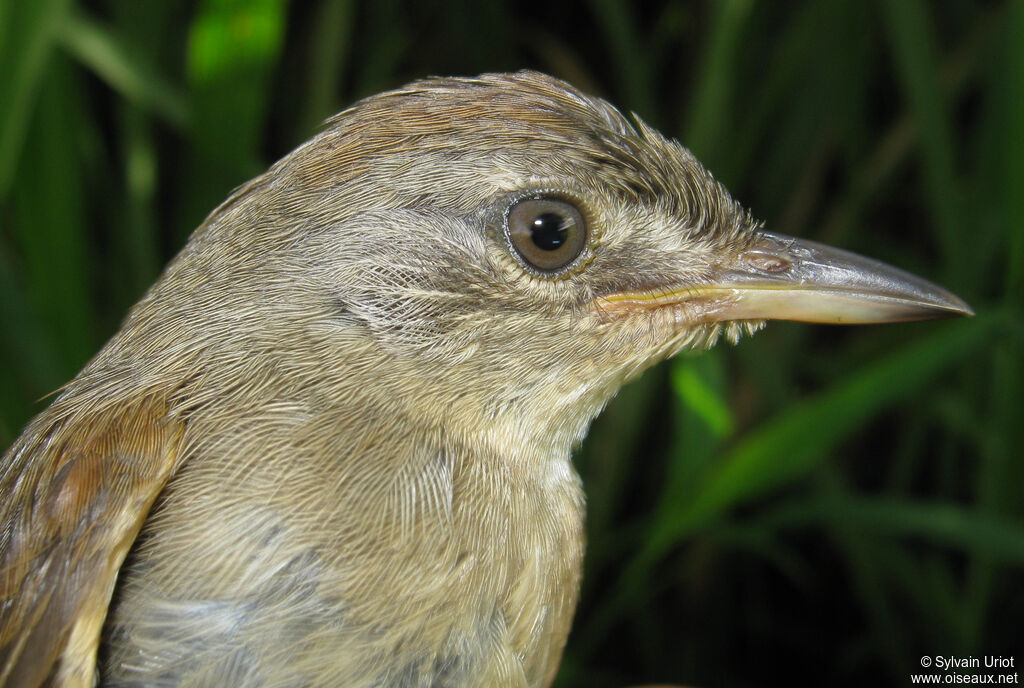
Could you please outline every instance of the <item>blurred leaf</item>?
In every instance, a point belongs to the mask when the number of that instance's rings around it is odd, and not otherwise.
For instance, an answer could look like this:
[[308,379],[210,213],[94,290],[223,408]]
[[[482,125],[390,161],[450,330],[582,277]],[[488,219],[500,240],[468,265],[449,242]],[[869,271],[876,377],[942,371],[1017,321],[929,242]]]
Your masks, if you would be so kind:
[[710,540],[718,546],[732,550],[740,550],[750,552],[767,561],[794,585],[806,585],[812,577],[812,573],[797,554],[781,544],[775,530],[767,519],[759,519],[751,522],[725,524],[710,534]]
[[953,259],[961,248],[960,238],[963,228],[960,191],[955,179],[953,137],[947,100],[941,89],[929,6],[921,0],[903,0],[899,2],[880,0],[878,4],[883,14],[908,102],[915,119],[920,126],[926,188],[933,222],[939,230],[940,244],[947,259]]
[[599,25],[618,76],[618,81],[625,98],[624,107],[636,111],[647,121],[656,126],[660,125],[663,116],[655,98],[653,85],[654,67],[651,62],[647,42],[640,34],[634,14],[635,6],[626,0],[590,0],[589,4],[592,12]]
[[20,152],[24,143],[25,131],[34,103],[38,87],[71,1],[67,0],[40,0],[36,2],[4,2],[0,34],[0,134],[0,201],[6,197]]
[[[610,521],[620,508],[629,485],[627,478],[632,465],[621,459],[636,447],[644,433],[656,399],[656,375],[653,371],[626,385],[596,421],[584,441],[584,448],[579,454],[580,471],[587,475],[587,498],[593,515],[587,522],[588,532],[607,535]],[[595,546],[588,551],[587,565],[591,565],[604,559],[607,555],[609,539],[597,537]]]
[[63,381],[60,375],[60,358],[49,335],[32,308],[23,280],[19,279],[6,251],[0,251],[0,348],[5,364],[6,374],[0,377],[0,400],[3,404],[3,431],[0,435],[0,446],[5,446],[14,439],[15,433],[30,415],[24,401],[38,395],[37,390],[53,390]]
[[[733,432],[735,425],[735,419],[723,395],[724,382],[721,367],[721,359],[710,356],[699,358],[679,358],[672,367],[672,381],[675,392],[694,413],[704,421],[710,431],[718,438],[725,438]],[[719,363],[713,369],[709,367],[712,362]],[[713,381],[710,376],[716,374],[718,379]],[[709,365],[700,365],[705,361]]]
[[248,65],[263,65],[277,53],[281,41],[284,0],[259,0],[255,2],[243,2],[239,0],[206,0],[192,27],[188,57],[188,73],[195,83],[220,83]]
[[124,268],[111,275],[115,294],[126,297],[117,303],[119,313],[131,305],[152,282],[160,269],[155,202],[158,185],[158,160],[150,124],[136,108],[125,105],[120,112],[125,142],[122,162],[125,186],[125,213],[115,225],[117,244],[114,260],[120,261]]
[[763,525],[769,528],[807,527],[822,523],[834,524],[887,536],[927,541],[939,546],[952,547],[968,553],[984,555],[1011,565],[1024,565],[1024,524],[1010,522],[993,515],[976,512],[952,503],[931,503],[892,497],[871,498],[848,495],[788,505],[761,517]]
[[678,505],[693,499],[702,478],[719,455],[724,441],[732,432],[735,421],[724,401],[727,381],[724,368],[724,352],[715,350],[698,355],[684,355],[671,363],[673,389],[676,393],[673,405],[671,445],[667,453],[668,465],[665,478],[658,494],[658,500],[645,527],[646,532],[669,530],[677,517]]
[[364,49],[355,65],[354,94],[359,97],[368,96],[384,88],[396,86],[394,80],[400,64],[410,47],[416,27],[410,25],[409,13],[402,8],[399,0],[379,0],[368,6],[369,24],[367,28],[373,39]]
[[845,437],[868,418],[936,377],[946,368],[985,344],[999,318],[989,316],[950,324],[894,353],[881,358],[825,391],[784,411],[747,436],[723,458],[705,478],[692,501],[678,505],[675,519],[659,521],[668,527],[653,532],[645,547],[645,558],[656,558],[674,543],[742,501],[805,474]]
[[148,109],[177,127],[185,126],[188,116],[184,97],[158,76],[141,65],[138,59],[132,59],[109,29],[79,12],[71,12],[62,27],[61,38],[71,53],[129,101]]
[[736,117],[737,130],[730,139],[730,144],[721,151],[721,161],[718,167],[724,179],[737,179],[742,172],[751,168],[755,153],[765,137],[767,128],[774,121],[771,115],[792,97],[795,83],[815,58],[816,40],[819,36],[819,27],[827,20],[827,16],[838,4],[829,0],[813,0],[800,4],[793,16],[789,17],[779,33],[772,42],[774,50],[763,57],[767,64],[767,74],[751,85],[751,92],[744,96],[745,105]]
[[354,0],[326,0],[319,9],[310,44],[310,79],[309,96],[306,102],[306,110],[303,115],[305,134],[313,131],[336,110],[340,78],[349,61],[356,4]]
[[11,226],[23,259],[26,290],[32,298],[31,304],[48,326],[48,334],[60,356],[46,377],[61,379],[69,377],[86,361],[95,345],[95,315],[91,296],[90,261],[85,226],[85,180],[82,173],[81,143],[89,123],[81,108],[82,101],[66,60],[61,57],[47,72],[41,86],[37,110],[27,133],[28,145],[12,189],[14,198]]
[[905,676],[909,668],[904,666],[910,653],[908,646],[912,639],[908,637],[900,623],[901,617],[886,596],[888,568],[876,566],[878,562],[886,562],[890,565],[905,558],[886,541],[881,541],[854,527],[841,523],[835,525],[834,537],[846,557],[845,571],[851,580],[845,589],[858,600],[872,631],[866,640],[872,645],[872,651],[881,658],[888,669],[891,677],[896,673]]
[[[160,200],[170,198],[175,175],[171,173],[169,161],[161,158],[160,137],[173,127],[176,149],[188,138],[191,122],[183,81],[184,43],[167,29],[181,24],[182,8],[172,3],[137,3],[130,0],[109,0],[113,17],[104,20],[102,29],[111,43],[109,50],[125,62],[124,68],[145,82],[144,88],[157,83],[157,92],[140,100],[118,89],[115,125],[121,144],[115,148],[116,162],[111,160],[112,174],[120,183],[118,193],[105,196],[103,210],[109,218],[110,244],[103,253],[104,264],[118,267],[105,271],[101,289],[110,296],[102,300],[103,325],[106,332],[112,331],[128,309],[158,275],[165,257],[164,249],[173,250],[177,245],[163,246],[166,212],[158,207]],[[178,127],[145,99],[160,96],[168,92],[184,112]]]
[[1024,100],[1024,41],[1018,40],[1024,30],[1024,2],[1011,2],[1012,12],[1006,28],[1006,35],[1013,38],[1005,42],[1008,56],[1003,87],[1007,110],[1005,139],[1006,182],[1003,188],[1006,209],[1005,217],[1009,220],[1009,249],[1006,253],[1006,293],[1013,304],[1024,305],[1024,192]]
[[684,140],[689,148],[706,163],[715,166],[716,150],[721,145],[724,132],[728,131],[733,118],[732,114],[733,94],[731,88],[736,82],[736,49],[753,4],[751,0],[721,0],[712,4],[713,11],[709,35],[700,64],[691,110],[685,131]]
[[187,77],[191,89],[194,147],[189,170],[190,182],[179,229],[190,232],[234,187],[262,170],[261,135],[267,116],[270,77],[276,64],[285,29],[285,0],[259,0],[255,3],[236,0],[204,0],[190,28],[187,62]]
[[586,641],[593,642],[606,631],[613,618],[641,593],[654,565],[673,547],[738,504],[802,476],[827,457],[827,452],[873,415],[937,377],[946,368],[985,345],[994,328],[1003,318],[997,314],[947,325],[894,353],[875,361],[823,393],[787,409],[749,434],[719,462],[709,467],[695,489],[685,489],[680,495],[666,493],[639,549],[622,574],[617,596],[604,601],[604,607],[586,631]]
[[[819,235],[825,241],[841,241],[854,229],[858,218],[869,201],[885,189],[886,184],[905,160],[919,135],[918,121],[909,115],[905,115],[892,124],[884,134],[879,136],[872,152],[866,156],[851,173],[851,179],[842,195],[828,212]],[[942,67],[942,83],[949,99],[959,95],[971,83],[969,79],[978,68],[986,51],[993,41],[1002,22],[1003,8],[997,5],[980,16],[954,51],[946,59]]]

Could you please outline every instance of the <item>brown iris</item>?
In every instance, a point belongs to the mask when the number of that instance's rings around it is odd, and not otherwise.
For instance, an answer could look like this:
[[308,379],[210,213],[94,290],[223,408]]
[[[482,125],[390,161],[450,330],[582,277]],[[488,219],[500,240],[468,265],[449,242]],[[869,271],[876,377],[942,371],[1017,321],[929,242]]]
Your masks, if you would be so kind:
[[542,273],[556,273],[571,264],[582,252],[586,244],[587,236],[586,224],[580,211],[572,204],[564,200],[551,198],[528,198],[517,201],[509,210],[506,217],[506,233],[511,244],[524,262],[530,267]]

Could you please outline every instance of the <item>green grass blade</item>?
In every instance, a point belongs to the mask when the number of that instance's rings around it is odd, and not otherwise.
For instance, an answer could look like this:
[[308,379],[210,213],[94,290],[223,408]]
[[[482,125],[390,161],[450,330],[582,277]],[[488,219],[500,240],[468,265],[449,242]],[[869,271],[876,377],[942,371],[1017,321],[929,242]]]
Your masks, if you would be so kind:
[[3,21],[0,25],[0,126],[0,200],[6,197],[24,141],[40,81],[71,0],[40,0],[36,2],[5,2]]
[[190,89],[193,123],[193,156],[187,172],[190,176],[189,192],[183,204],[179,230],[189,232],[236,186],[264,169],[261,145],[264,124],[268,113],[271,76],[277,62],[285,31],[285,0],[268,0],[246,3],[229,0],[205,0],[192,21],[187,56],[187,77]]
[[19,270],[24,276],[24,289],[31,297],[31,308],[46,327],[48,336],[59,356],[54,373],[60,380],[68,378],[87,360],[95,345],[95,315],[93,307],[89,252],[85,226],[85,185],[81,143],[88,138],[91,123],[81,107],[83,102],[73,71],[65,58],[55,59],[41,85],[36,112],[27,131],[27,148],[14,183],[10,228],[20,260]]
[[702,525],[720,516],[736,504],[803,475],[826,457],[827,453],[868,418],[928,383],[951,365],[976,351],[985,344],[999,318],[988,316],[948,325],[854,373],[828,390],[792,407],[765,423],[730,451],[702,483],[694,500],[686,504],[670,527],[653,533],[647,545],[648,556],[657,556],[675,542]]
[[680,358],[673,363],[671,376],[674,391],[695,414],[703,420],[707,427],[715,437],[722,439],[731,435],[735,428],[736,423],[734,415],[725,398],[723,361],[718,357],[709,354],[698,358]]
[[30,400],[39,390],[53,390],[64,381],[59,377],[60,359],[36,314],[25,291],[24,282],[16,272],[6,250],[0,250],[0,354],[5,362],[6,373],[0,377],[0,418],[4,419],[0,431],[0,446],[6,447],[14,438],[16,433],[31,414],[31,410],[25,403],[27,396]]
[[[588,509],[591,513],[587,520],[588,531],[605,536],[611,530],[609,521],[619,510],[629,484],[629,473],[633,464],[630,454],[639,443],[656,401],[656,373],[652,371],[625,386],[596,421],[585,439],[583,449],[576,454],[581,474],[586,476]],[[597,546],[588,550],[587,564],[592,565],[606,560],[608,537],[596,537]]]
[[923,165],[929,208],[947,263],[955,263],[955,257],[960,250],[963,230],[960,191],[955,179],[953,138],[948,104],[940,86],[940,79],[929,6],[921,0],[903,0],[896,2],[881,0],[878,4],[882,12],[896,64],[913,117],[920,125]]
[[714,166],[715,149],[719,144],[726,129],[732,121],[731,110],[734,95],[731,87],[738,81],[735,77],[737,48],[753,4],[750,0],[723,0],[713,4],[713,16],[704,55],[701,62],[684,137],[685,145],[707,164]]
[[649,51],[637,28],[633,4],[625,0],[590,0],[591,11],[600,27],[617,73],[619,83],[625,96],[623,106],[641,114],[643,118],[656,126],[661,125],[662,113],[655,98],[654,77]]
[[354,0],[328,0],[319,8],[317,20],[311,39],[310,84],[302,118],[304,131],[303,136],[307,136],[316,130],[322,122],[336,110],[340,77],[348,63],[351,47],[355,8]]
[[677,543],[719,518],[736,505],[803,476],[827,457],[826,453],[869,418],[933,380],[947,368],[984,347],[997,324],[1005,320],[999,313],[948,325],[859,370],[825,392],[790,407],[752,432],[706,473],[696,490],[685,490],[681,495],[666,495],[637,554],[630,560],[622,574],[617,596],[608,599],[585,633],[588,639],[601,637],[614,617],[640,594],[653,566]]
[[889,497],[874,498],[848,495],[831,497],[783,507],[774,513],[763,515],[762,525],[769,528],[802,527],[821,523],[838,524],[890,537],[923,540],[939,546],[950,547],[969,553],[984,555],[1009,565],[1024,566],[1024,524],[1018,523],[951,503],[914,501],[905,498]]
[[153,72],[145,68],[140,61],[127,53],[110,29],[79,12],[71,12],[64,23],[60,35],[62,42],[69,52],[126,99],[180,128],[186,125],[188,117],[187,106],[183,95]]

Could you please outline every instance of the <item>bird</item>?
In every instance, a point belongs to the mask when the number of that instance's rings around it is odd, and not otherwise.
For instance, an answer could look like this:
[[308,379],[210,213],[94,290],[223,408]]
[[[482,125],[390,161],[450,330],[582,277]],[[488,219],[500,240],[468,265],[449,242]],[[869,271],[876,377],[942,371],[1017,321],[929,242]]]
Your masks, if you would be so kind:
[[398,687],[547,686],[554,680],[577,603],[584,550],[584,490],[571,458],[593,419],[626,381],[674,354],[751,334],[771,319],[856,324],[971,315],[970,306],[947,290],[896,268],[823,244],[770,233],[680,144],[602,100],[537,71],[427,79],[363,99],[329,120],[315,136],[237,190],[207,217],[106,344],[27,426],[0,463],[0,684],[11,686],[394,686]]

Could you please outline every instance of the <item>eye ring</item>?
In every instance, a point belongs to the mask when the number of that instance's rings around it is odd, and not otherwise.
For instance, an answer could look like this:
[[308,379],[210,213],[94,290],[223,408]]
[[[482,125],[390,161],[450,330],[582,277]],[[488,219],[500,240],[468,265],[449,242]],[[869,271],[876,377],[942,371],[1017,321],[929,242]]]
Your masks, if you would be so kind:
[[582,212],[572,203],[562,198],[547,196],[532,196],[518,199],[510,205],[505,214],[505,235],[510,246],[521,262],[531,271],[547,276],[557,275],[564,272],[577,261],[587,245],[588,229]]

